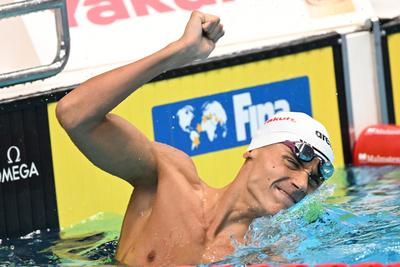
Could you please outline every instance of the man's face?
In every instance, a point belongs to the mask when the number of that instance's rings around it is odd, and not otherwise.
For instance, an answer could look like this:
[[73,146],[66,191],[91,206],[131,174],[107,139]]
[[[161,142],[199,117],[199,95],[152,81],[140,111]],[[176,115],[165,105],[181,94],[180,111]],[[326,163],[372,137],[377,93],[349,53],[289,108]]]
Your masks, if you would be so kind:
[[250,164],[249,189],[254,195],[262,209],[268,214],[274,214],[283,209],[289,208],[301,200],[308,194],[316,190],[320,185],[318,181],[318,169],[319,159],[315,158],[310,162],[302,162],[295,156],[289,147],[284,144],[279,143],[256,149],[247,153],[248,162],[245,164]]

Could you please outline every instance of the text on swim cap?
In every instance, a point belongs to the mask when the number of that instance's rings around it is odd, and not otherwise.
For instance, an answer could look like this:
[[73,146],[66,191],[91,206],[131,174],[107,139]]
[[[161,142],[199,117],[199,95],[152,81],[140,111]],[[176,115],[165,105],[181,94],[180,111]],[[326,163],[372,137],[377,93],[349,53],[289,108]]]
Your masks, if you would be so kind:
[[280,121],[290,121],[295,123],[297,121],[293,118],[289,117],[275,117],[270,119],[269,118],[266,122],[265,120],[265,124],[267,124],[271,122]]
[[330,147],[331,145],[329,138],[317,130],[315,132],[317,137],[321,139],[326,142]]

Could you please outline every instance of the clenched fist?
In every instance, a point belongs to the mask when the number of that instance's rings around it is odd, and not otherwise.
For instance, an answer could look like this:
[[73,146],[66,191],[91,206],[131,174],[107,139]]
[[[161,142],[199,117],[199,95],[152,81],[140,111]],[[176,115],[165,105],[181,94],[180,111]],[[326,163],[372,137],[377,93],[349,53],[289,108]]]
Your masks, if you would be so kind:
[[187,24],[183,35],[179,40],[179,42],[182,42],[187,51],[186,55],[193,60],[206,58],[212,52],[215,47],[216,42],[224,35],[223,25],[220,22],[219,17],[197,11],[194,11],[191,15],[190,19]]

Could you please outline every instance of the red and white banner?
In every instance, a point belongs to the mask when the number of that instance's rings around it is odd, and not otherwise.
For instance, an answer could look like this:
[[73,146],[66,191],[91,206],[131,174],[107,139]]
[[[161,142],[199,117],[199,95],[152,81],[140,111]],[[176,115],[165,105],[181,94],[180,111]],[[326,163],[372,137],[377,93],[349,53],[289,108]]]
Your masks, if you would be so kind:
[[356,142],[354,149],[353,159],[354,165],[368,165],[372,166],[393,165],[400,165],[400,126],[394,125],[385,125],[372,125],[363,130]]
[[[69,21],[72,46],[70,59],[66,68],[70,70],[103,65],[113,63],[135,60],[159,49],[180,36],[192,10],[199,10],[220,16],[226,32],[213,55],[220,55],[258,47],[268,44],[309,35],[315,32],[351,26],[361,25],[369,18],[373,16],[374,12],[369,1],[361,0],[68,0]],[[43,27],[33,27],[39,23],[43,23],[43,13],[24,18],[25,23],[31,35],[36,50],[42,61],[46,61],[54,48],[54,35],[50,36],[43,31]]]

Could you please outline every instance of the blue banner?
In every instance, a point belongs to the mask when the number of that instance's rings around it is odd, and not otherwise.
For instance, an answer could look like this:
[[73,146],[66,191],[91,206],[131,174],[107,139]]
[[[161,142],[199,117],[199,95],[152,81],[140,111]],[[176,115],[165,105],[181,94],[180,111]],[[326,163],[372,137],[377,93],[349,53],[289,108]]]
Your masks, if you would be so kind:
[[154,134],[156,141],[171,145],[183,151],[192,156],[249,144],[252,136],[265,121],[276,113],[282,111],[294,111],[303,112],[312,116],[309,83],[308,77],[299,77],[293,79],[241,89],[224,93],[201,97],[153,107],[152,111]]

